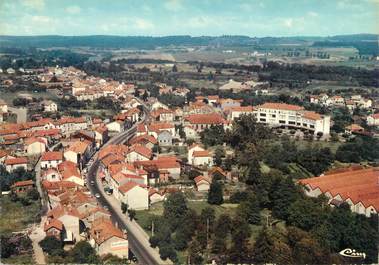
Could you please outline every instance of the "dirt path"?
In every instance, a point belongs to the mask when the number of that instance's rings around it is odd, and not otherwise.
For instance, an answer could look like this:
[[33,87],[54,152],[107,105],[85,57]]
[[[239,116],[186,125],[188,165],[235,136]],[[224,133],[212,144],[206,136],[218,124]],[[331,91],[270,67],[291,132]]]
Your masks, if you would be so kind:
[[44,239],[45,235],[45,234],[42,228],[45,221],[45,217],[43,217],[40,224],[38,225],[34,225],[33,229],[30,235],[30,239],[32,240],[32,243],[34,254],[33,256],[36,263],[37,264],[46,264],[45,256],[42,249],[39,245],[39,242]]

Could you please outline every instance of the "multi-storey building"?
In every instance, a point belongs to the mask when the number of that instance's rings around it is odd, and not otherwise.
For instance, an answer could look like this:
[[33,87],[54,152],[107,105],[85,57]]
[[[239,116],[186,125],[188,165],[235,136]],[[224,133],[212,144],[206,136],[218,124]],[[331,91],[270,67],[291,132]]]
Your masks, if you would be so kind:
[[330,132],[330,117],[321,115],[315,112],[309,111],[304,110],[304,108],[300,106],[293,105],[281,103],[266,103],[259,106],[254,107],[254,113],[256,117],[258,122],[265,123],[272,126],[282,126],[298,128],[302,129],[306,129],[316,134],[319,133],[323,133],[323,135],[328,135]]

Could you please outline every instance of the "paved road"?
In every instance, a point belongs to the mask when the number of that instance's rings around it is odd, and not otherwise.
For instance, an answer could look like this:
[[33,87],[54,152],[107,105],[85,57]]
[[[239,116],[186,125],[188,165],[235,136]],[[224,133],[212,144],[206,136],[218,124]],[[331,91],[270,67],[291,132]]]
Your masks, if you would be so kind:
[[[130,249],[137,258],[139,264],[144,264],[148,265],[159,264],[165,265],[172,264],[172,262],[168,260],[165,261],[161,259],[157,250],[151,247],[146,232],[134,221],[130,221],[121,211],[120,203],[112,196],[107,196],[104,192],[102,185],[97,177],[97,173],[99,169],[100,162],[97,158],[97,152],[94,157],[94,162],[89,168],[87,176],[87,183],[89,183],[89,187],[92,194],[98,194],[101,196],[97,199],[101,205],[107,207],[110,211],[112,220],[120,229],[127,230]],[[117,135],[108,141],[104,146],[112,144],[120,144],[125,142],[134,136],[136,132],[137,125],[136,124],[129,129]],[[90,184],[93,180],[94,185]]]

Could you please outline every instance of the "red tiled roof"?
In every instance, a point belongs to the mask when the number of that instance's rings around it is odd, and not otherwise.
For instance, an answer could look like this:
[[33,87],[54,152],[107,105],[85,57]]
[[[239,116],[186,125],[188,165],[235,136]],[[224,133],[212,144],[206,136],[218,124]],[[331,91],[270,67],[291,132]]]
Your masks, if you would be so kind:
[[193,114],[186,117],[185,119],[191,123],[192,124],[224,124],[225,122],[224,118],[219,114],[215,113],[210,113],[212,114]]
[[164,130],[171,129],[175,127],[174,125],[170,123],[161,122],[157,123],[159,122],[155,123],[151,123],[149,126],[148,124],[148,130],[151,131],[158,132],[162,130]]
[[42,183],[43,188],[48,191],[61,190],[65,190],[74,189],[81,186],[73,182],[69,181],[64,181],[52,182],[44,180]]
[[295,111],[303,110],[303,107],[295,105],[293,105],[282,103],[271,103],[267,102],[269,103],[265,103],[262,105],[257,106],[257,108],[274,109],[284,110]]
[[5,160],[5,165],[14,165],[23,164],[27,164],[28,162],[27,158],[23,157],[20,157],[16,158],[9,158]]
[[33,180],[24,180],[26,181],[21,181],[15,182],[12,186],[12,188],[16,187],[31,186],[34,184]]
[[24,143],[27,145],[34,144],[32,143],[38,142],[43,144],[46,145],[46,143],[44,139],[33,137],[29,138],[28,138],[24,140]]
[[301,184],[308,185],[313,189],[319,188],[324,193],[329,192],[333,197],[339,194],[344,200],[351,199],[354,204],[360,202],[367,207],[371,205],[379,212],[379,187],[378,183],[379,179],[379,168],[365,168],[363,169],[358,169],[346,170],[342,172],[332,173],[323,176],[300,180]]
[[143,142],[147,142],[145,141],[152,143],[152,144],[156,144],[157,143],[157,139],[154,137],[150,135],[146,134],[138,136],[137,136],[133,138],[128,142],[131,144],[137,144]]
[[118,188],[119,191],[125,194],[126,193],[135,187],[139,186],[143,188],[146,188],[146,185],[139,184],[135,182],[131,181],[128,182]]
[[62,152],[54,151],[50,152],[47,152],[43,153],[41,157],[41,161],[48,161],[59,160],[63,160],[63,156]]
[[102,244],[104,242],[113,237],[119,237],[117,238],[127,239],[127,238],[121,230],[115,227],[109,219],[107,219],[99,218],[94,221],[90,230],[91,237],[95,240],[98,245]]
[[152,151],[148,148],[144,146],[138,145],[132,145],[129,150],[128,153],[135,152],[149,159],[151,157],[152,153]]
[[69,168],[70,169],[76,169],[77,167],[77,166],[74,162],[66,160],[67,161],[64,161],[58,164],[58,170],[61,172]]
[[50,219],[52,220],[47,220],[44,225],[44,230],[45,232],[52,228],[55,228],[61,231],[63,230],[63,224],[60,220],[56,219]]
[[194,151],[193,153],[193,157],[210,157],[210,155],[209,151],[205,150],[203,151]]
[[133,163],[137,166],[156,166],[158,170],[161,169],[165,169],[180,168],[180,165],[176,157],[157,157],[159,158],[155,160],[141,161],[136,161]]
[[210,182],[209,178],[205,177],[201,175],[199,176],[198,176],[195,178],[194,179],[195,183],[197,184],[202,181],[206,181],[206,182],[210,183]]
[[305,111],[303,115],[303,119],[304,118],[311,120],[321,120],[322,118],[323,117],[319,114],[315,112],[311,111]]
[[87,142],[83,141],[76,141],[72,143],[66,151],[71,151],[75,153],[82,154],[84,153],[89,145]]

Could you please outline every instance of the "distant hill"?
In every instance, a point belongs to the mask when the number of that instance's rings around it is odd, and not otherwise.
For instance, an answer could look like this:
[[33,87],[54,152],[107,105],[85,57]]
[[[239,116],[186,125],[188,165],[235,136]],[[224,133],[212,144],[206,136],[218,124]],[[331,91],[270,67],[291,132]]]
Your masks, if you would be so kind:
[[238,46],[261,45],[299,44],[319,46],[358,46],[363,43],[370,43],[369,53],[375,52],[375,45],[378,46],[378,39],[379,35],[373,34],[357,34],[353,35],[345,35],[326,37],[304,37],[300,36],[296,37],[269,37],[259,38],[244,36],[221,36],[217,37],[207,36],[193,37],[188,35],[156,37],[142,36],[120,36],[104,35],[82,36],[60,36],[56,35],[36,36],[0,36],[0,47],[35,47],[39,48],[60,47],[82,47],[105,48],[124,48],[147,49],[153,49],[157,47],[182,46]]

